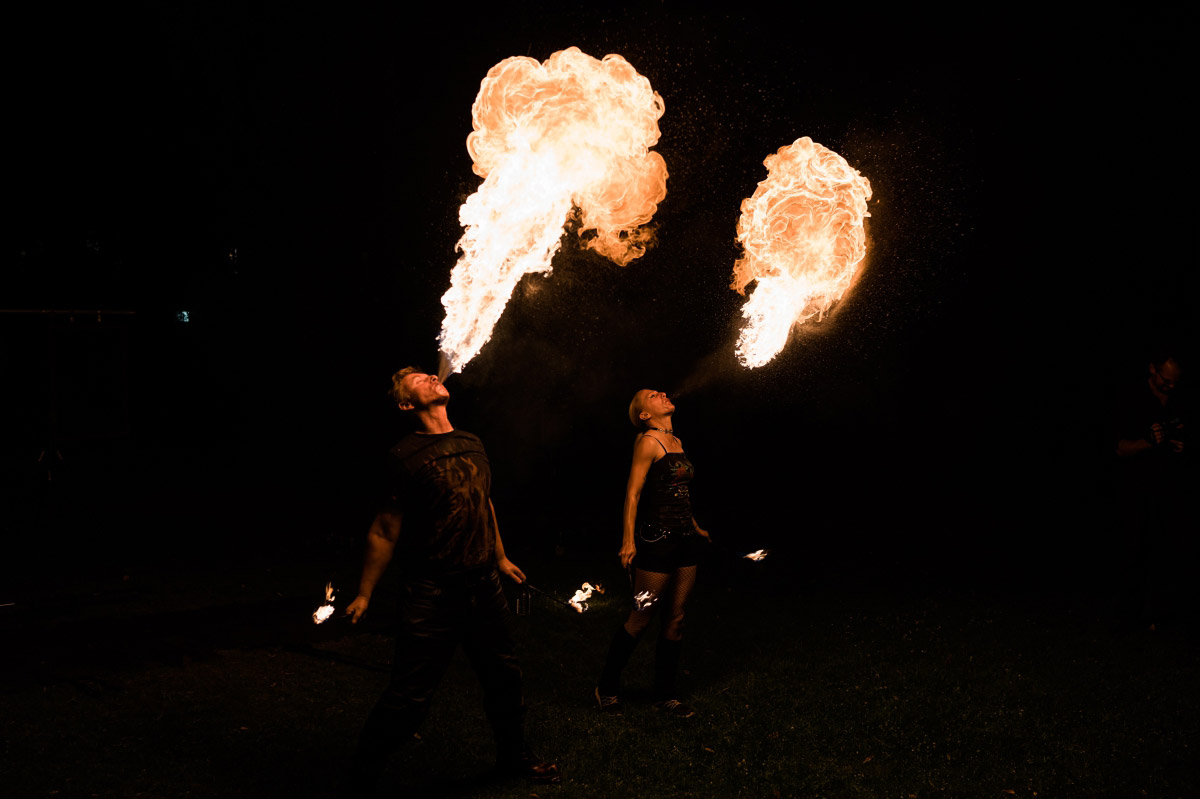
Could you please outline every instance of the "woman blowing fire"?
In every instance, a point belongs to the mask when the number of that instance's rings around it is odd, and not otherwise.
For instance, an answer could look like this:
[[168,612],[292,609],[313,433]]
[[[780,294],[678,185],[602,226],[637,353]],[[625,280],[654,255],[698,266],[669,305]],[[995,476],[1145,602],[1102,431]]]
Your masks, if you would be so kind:
[[640,432],[635,444],[624,504],[623,542],[619,554],[623,567],[634,566],[635,607],[613,637],[594,695],[601,711],[611,715],[621,715],[620,676],[656,608],[662,610],[661,631],[656,650],[654,673],[654,706],[683,719],[693,715],[693,710],[678,700],[674,683],[680,660],[685,605],[695,580],[699,557],[708,540],[708,533],[699,527],[692,515],[688,485],[695,472],[672,428],[672,419],[675,407],[663,391],[646,390],[637,391],[629,407],[629,419]]

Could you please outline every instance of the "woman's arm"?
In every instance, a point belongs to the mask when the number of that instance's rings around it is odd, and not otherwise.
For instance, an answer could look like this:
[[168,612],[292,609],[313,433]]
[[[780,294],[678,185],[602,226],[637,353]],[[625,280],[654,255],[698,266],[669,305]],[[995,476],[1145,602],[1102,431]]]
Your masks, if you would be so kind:
[[619,552],[622,566],[627,568],[636,554],[634,531],[638,504],[648,471],[661,448],[653,438],[643,435],[635,443],[632,463],[627,483],[623,517],[623,531],[622,546]]

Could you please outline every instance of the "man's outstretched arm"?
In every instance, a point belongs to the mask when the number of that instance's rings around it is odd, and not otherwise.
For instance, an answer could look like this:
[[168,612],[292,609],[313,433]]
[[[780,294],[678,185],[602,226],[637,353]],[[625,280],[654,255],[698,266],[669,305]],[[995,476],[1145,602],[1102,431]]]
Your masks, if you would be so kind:
[[1162,424],[1154,423],[1145,437],[1134,439],[1118,439],[1116,450],[1117,456],[1122,458],[1134,456],[1152,450],[1158,445],[1163,443],[1166,439],[1166,434]]
[[392,558],[401,528],[402,514],[392,511],[381,511],[376,516],[368,532],[363,570],[357,597],[347,608],[346,613],[352,617],[351,621],[356,624],[368,607],[371,595],[390,562]]

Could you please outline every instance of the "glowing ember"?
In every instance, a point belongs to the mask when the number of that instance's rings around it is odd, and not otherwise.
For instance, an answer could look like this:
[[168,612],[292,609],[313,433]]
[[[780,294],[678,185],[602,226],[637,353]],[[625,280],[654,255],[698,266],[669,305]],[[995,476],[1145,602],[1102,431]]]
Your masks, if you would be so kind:
[[448,371],[459,372],[485,344],[519,280],[526,274],[549,272],[566,222],[574,215],[583,245],[623,266],[644,253],[653,235],[645,229],[666,193],[667,171],[662,156],[649,150],[660,138],[657,121],[664,111],[662,99],[622,56],[610,55],[599,61],[574,47],[554,53],[543,64],[530,57],[509,57],[492,68],[482,83],[472,109],[474,131],[466,138],[475,173],[485,180],[460,209],[460,222],[466,229],[456,248],[462,253],[451,274],[451,286],[442,299],[446,314],[439,340]]
[[315,624],[321,624],[331,616],[334,611],[334,607],[331,603],[335,600],[335,595],[331,583],[327,583],[325,591],[326,603],[317,609],[313,614],[313,620]]
[[648,608],[654,603],[657,598],[656,595],[649,591],[643,591],[634,595],[635,606],[637,610],[644,610]]
[[599,585],[594,586],[585,582],[580,589],[576,591],[574,596],[567,602],[581,614],[589,608],[586,602],[591,596],[593,592],[604,593],[603,588]]
[[769,554],[769,550],[761,549],[743,556],[745,559],[749,559],[753,561],[761,561]]
[[865,217],[872,192],[869,181],[847,163],[844,158],[805,136],[764,159],[769,173],[750,198],[743,200],[736,234],[745,254],[735,263],[732,288],[743,294],[751,281],[758,284],[741,312],[749,321],[738,339],[737,354],[742,364],[752,368],[766,364],[782,350],[792,328],[817,315],[818,319],[847,291],[866,253]]

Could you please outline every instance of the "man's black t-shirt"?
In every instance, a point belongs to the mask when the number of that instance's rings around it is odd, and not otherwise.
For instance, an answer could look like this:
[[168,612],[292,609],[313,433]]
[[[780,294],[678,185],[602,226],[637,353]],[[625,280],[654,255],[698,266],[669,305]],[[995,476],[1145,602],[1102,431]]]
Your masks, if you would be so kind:
[[390,504],[403,515],[399,545],[406,571],[453,571],[481,567],[494,561],[496,531],[489,504],[491,476],[487,455],[479,438],[468,432],[456,430],[441,434],[412,433],[390,451],[391,477]]

